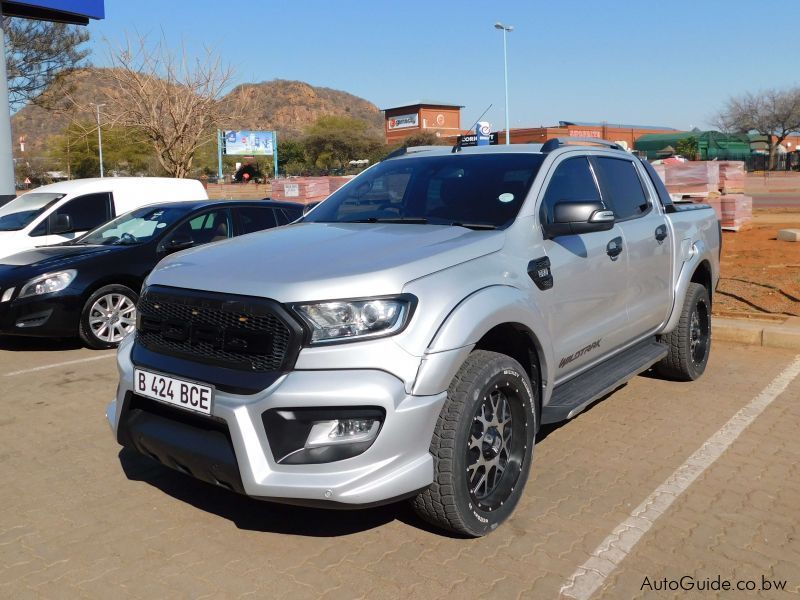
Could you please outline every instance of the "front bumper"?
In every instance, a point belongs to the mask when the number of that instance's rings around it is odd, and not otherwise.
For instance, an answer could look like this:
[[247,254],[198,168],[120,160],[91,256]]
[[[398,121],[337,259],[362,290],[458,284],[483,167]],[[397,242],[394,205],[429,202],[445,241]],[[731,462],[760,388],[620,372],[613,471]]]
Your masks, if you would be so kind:
[[5,335],[47,337],[68,337],[77,335],[82,307],[82,298],[78,295],[57,293],[39,297],[33,297],[8,301],[0,304],[0,334]]
[[[178,424],[167,415],[142,416],[131,411],[133,367],[130,357],[132,343],[122,344],[118,356],[120,383],[117,396],[107,409],[108,421],[118,440],[170,466],[199,478],[254,497],[293,503],[323,504],[328,503],[353,506],[377,504],[410,494],[429,485],[433,478],[433,462],[429,448],[434,426],[447,394],[416,396],[408,394],[402,381],[389,373],[372,369],[295,371],[281,377],[268,388],[254,395],[239,395],[217,390],[212,408],[213,418],[192,416]],[[261,415],[269,409],[360,407],[379,407],[386,413],[379,435],[367,450],[351,458],[320,464],[278,464],[272,455]],[[131,430],[143,441],[139,444],[127,437]],[[132,415],[139,421],[131,425]]]

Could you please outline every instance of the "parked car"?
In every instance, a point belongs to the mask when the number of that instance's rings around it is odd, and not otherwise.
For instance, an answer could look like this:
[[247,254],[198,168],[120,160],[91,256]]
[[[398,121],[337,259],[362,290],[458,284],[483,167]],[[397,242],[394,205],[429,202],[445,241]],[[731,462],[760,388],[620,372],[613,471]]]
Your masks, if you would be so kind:
[[118,349],[119,387],[106,415],[119,443],[195,478],[258,498],[320,506],[361,507],[410,497],[419,515],[440,527],[469,537],[487,534],[512,514],[528,479],[538,427],[569,419],[649,367],[668,377],[692,381],[703,374],[711,347],[711,298],[719,277],[720,225],[709,206],[676,207],[652,167],[611,143],[556,140],[543,144],[409,151],[371,167],[291,226],[164,259],[148,278],[141,298],[139,327]]
[[256,201],[203,201],[165,203],[139,208],[119,217],[72,242],[26,251],[0,260],[0,335],[52,336],[59,337],[79,336],[90,348],[113,348],[135,327],[137,303],[142,282],[160,259],[177,251],[286,224],[302,215],[302,205],[284,202]]
[[109,177],[64,181],[42,186],[21,195],[0,207],[0,258],[39,246],[49,246],[71,240],[121,214],[142,206],[161,201],[191,201],[207,199],[207,194],[200,181],[187,179],[134,177]]

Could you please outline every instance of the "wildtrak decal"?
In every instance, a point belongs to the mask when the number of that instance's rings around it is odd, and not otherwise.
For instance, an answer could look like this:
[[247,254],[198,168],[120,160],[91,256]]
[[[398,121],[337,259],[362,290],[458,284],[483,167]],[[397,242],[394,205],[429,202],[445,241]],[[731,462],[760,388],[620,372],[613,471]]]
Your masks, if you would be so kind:
[[561,368],[587,353],[599,347],[602,339],[598,339],[585,347],[577,351],[571,355],[565,357],[561,359],[559,364],[559,368]]

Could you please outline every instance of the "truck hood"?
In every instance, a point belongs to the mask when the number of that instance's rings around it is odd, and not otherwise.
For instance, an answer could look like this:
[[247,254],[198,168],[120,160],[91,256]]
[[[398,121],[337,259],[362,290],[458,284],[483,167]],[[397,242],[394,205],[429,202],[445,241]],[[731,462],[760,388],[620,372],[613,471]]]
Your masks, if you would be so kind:
[[475,231],[455,226],[394,224],[299,223],[177,253],[160,262],[146,283],[271,298],[281,302],[291,302],[363,297],[400,293],[407,282],[429,274],[501,250],[505,239],[504,231]]

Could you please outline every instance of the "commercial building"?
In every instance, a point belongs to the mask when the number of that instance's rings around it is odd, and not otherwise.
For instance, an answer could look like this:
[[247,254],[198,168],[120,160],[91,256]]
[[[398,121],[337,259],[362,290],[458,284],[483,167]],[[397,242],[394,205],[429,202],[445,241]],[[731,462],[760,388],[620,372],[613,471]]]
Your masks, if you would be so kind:
[[[635,142],[641,135],[660,133],[676,133],[676,129],[662,126],[617,124],[602,122],[560,121],[558,126],[545,126],[534,128],[511,128],[510,133],[511,143],[543,143],[551,139],[562,137],[581,137],[601,139],[624,143],[628,148],[633,148]],[[503,139],[505,134],[504,130],[499,133],[499,138]]]
[[385,116],[385,132],[387,144],[394,144],[411,135],[428,132],[444,137],[456,136],[462,134],[460,115],[461,105],[427,100],[420,100],[412,103],[394,107],[382,109]]

